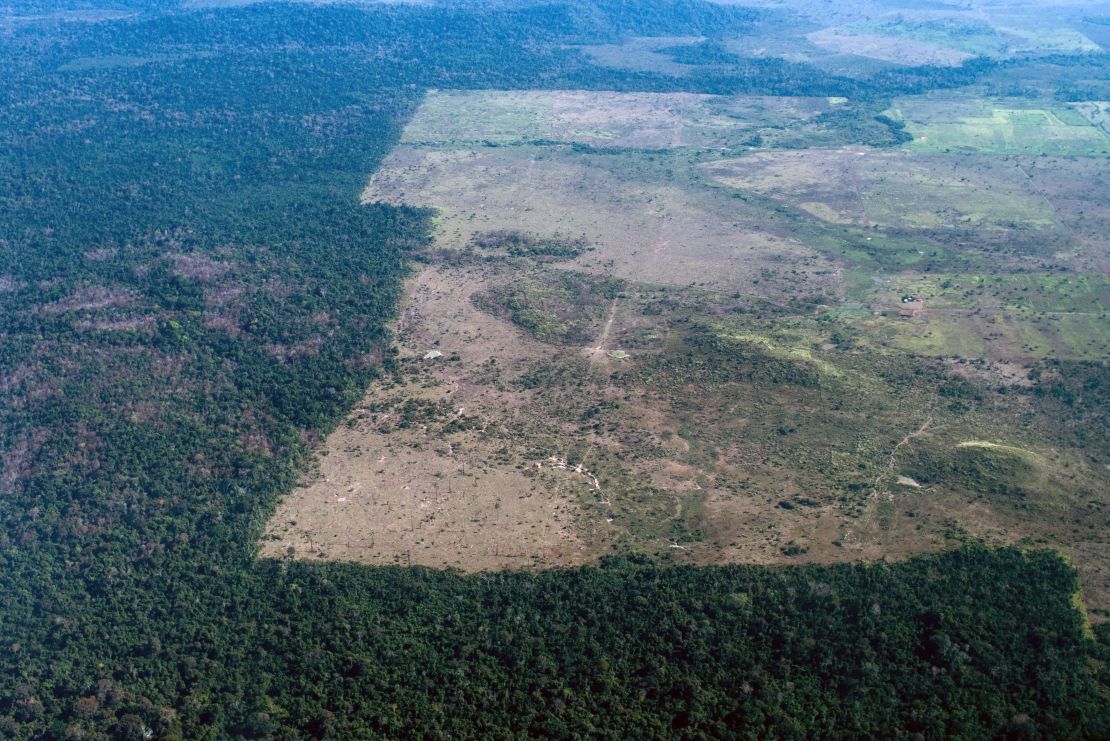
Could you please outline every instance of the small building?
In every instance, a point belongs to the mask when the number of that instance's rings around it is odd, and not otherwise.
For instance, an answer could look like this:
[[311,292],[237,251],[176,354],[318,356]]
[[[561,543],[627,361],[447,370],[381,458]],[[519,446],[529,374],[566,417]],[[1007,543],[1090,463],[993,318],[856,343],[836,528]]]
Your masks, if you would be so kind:
[[914,318],[920,316],[924,309],[924,301],[920,299],[915,299],[903,303],[897,315],[901,318]]

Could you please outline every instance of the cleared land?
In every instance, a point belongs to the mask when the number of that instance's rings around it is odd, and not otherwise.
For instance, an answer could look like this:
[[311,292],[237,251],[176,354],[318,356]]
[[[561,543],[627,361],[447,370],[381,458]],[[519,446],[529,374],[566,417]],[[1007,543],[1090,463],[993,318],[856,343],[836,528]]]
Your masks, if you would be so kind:
[[1045,227],[1054,224],[1054,211],[1015,164],[984,158],[977,159],[919,155],[899,150],[880,150],[858,147],[844,149],[763,152],[704,166],[708,174],[721,184],[782,199],[826,221],[867,227],[927,229],[969,227],[993,229]]
[[[830,223],[855,229],[840,235],[846,244],[841,254],[860,265],[845,272],[844,301],[839,314],[878,342],[916,353],[1027,361],[1039,358],[1100,359],[1108,358],[1105,232],[1110,227],[1103,187],[1109,187],[1110,169],[1102,158],[1056,158],[927,153],[856,148],[756,152],[740,158],[710,162],[700,167],[713,181],[746,194],[756,193]],[[910,318],[900,316],[900,298],[908,294],[924,300],[923,309]],[[992,253],[975,253],[974,246],[991,246]],[[965,271],[951,271],[958,263]]]
[[837,292],[837,269],[833,263],[796,240],[768,230],[755,218],[729,204],[729,195],[683,182],[680,170],[684,163],[637,153],[593,156],[570,148],[529,146],[446,149],[401,146],[388,160],[364,195],[364,199],[437,207],[440,213],[436,228],[436,241],[445,246],[463,246],[478,234],[505,229],[582,238],[593,248],[576,263],[581,269],[631,280],[671,285],[697,284],[718,289],[749,292],[757,286],[762,295],[794,296],[800,289],[812,293]]
[[808,34],[808,40],[822,48],[843,54],[851,54],[899,64],[956,66],[973,57],[973,54],[930,41],[866,32],[849,28],[838,27],[824,29]]
[[[997,276],[971,273],[953,274],[926,274],[907,271],[878,283],[868,279],[850,293],[886,309],[858,319],[854,323],[874,337],[885,337],[888,343],[911,352],[927,355],[1006,358],[1023,362],[1038,358],[1103,360],[1110,357],[1110,339],[1106,331],[1110,301],[1110,283],[1103,276],[1050,273]],[[907,320],[898,316],[901,296],[918,296],[926,305],[919,315]]]
[[431,566],[475,570],[583,563],[594,555],[583,535],[591,529],[573,488],[582,485],[582,476],[554,468],[543,458],[529,466],[516,465],[525,453],[515,435],[515,420],[531,402],[528,394],[506,389],[491,380],[551,354],[550,349],[474,306],[470,295],[488,284],[489,271],[476,266],[464,270],[443,266],[424,270],[409,282],[405,313],[397,328],[400,350],[395,373],[373,387],[348,421],[330,436],[312,477],[283,502],[263,542],[263,555]]
[[[1034,383],[1025,362],[1041,355],[1105,357],[1105,334],[1094,321],[1107,299],[1106,281],[1043,270],[1002,276],[973,271],[947,235],[950,221],[988,244],[1009,244],[1019,232],[1052,242],[1095,202],[1028,162],[847,148],[741,154],[720,112],[734,111],[737,130],[759,121],[756,109],[814,111],[819,102],[581,93],[522,93],[518,110],[510,93],[436,93],[426,103],[363,197],[438,209],[438,225],[397,327],[399,355],[321,452],[317,471],[279,507],[262,545],[267,556],[416,564],[472,570],[550,567],[588,562],[611,552],[665,554],[686,562],[827,562],[902,556],[975,538],[997,543],[1056,543],[1075,556],[1094,607],[1110,594],[1105,550],[1095,535],[1109,526],[1099,493],[1106,488],[1105,466],[1036,423],[1046,409],[1023,393]],[[924,314],[900,318],[903,295],[924,297]],[[926,260],[965,266],[962,271],[924,270]],[[601,139],[626,142],[627,148],[574,146]],[[1071,257],[1078,264],[1096,251],[1094,238]],[[996,264],[1024,266],[1028,258],[1008,253]],[[1042,318],[1055,328],[1035,336],[1026,330]],[[952,316],[956,326],[936,342],[931,337]]]
[[845,24],[821,29],[806,36],[812,43],[829,50],[901,64],[920,65],[927,64],[956,65],[976,55],[1006,60],[1017,56],[1096,52],[1102,47],[1053,16],[1053,10],[1043,6],[1035,9],[1018,4],[996,7],[984,2],[974,9],[891,10],[876,8]]
[[896,120],[903,121],[914,139],[909,148],[923,152],[974,152],[996,154],[1019,154],[1049,156],[1110,156],[1110,136],[1078,111],[1065,106],[1038,107],[1032,105],[1020,107],[1011,102],[974,98],[962,95],[938,95],[907,97],[896,100],[888,114]]
[[603,147],[662,149],[682,147],[719,147],[735,145],[752,128],[777,125],[817,115],[830,109],[824,98],[794,98],[763,96],[731,98],[694,93],[601,93],[585,91],[430,91],[418,114],[403,131],[402,145],[435,145],[437,149],[475,144],[574,143]]

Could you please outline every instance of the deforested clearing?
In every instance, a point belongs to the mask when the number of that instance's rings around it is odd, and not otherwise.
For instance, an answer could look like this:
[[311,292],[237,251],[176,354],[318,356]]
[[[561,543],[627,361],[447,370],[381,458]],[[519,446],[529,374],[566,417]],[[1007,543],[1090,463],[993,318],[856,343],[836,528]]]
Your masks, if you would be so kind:
[[[1023,402],[1012,396],[978,396],[964,384],[980,376],[1018,389],[1028,386],[1027,369],[1013,361],[1065,345],[1014,302],[1070,311],[1069,320],[1094,321],[1102,283],[1024,274],[1000,282],[922,270],[929,260],[970,267],[947,251],[953,227],[997,245],[1016,238],[1049,242],[1080,233],[1073,199],[1054,201],[1058,183],[1025,162],[867,146],[762,150],[751,147],[753,131],[784,136],[834,104],[826,100],[595,92],[432,91],[362,194],[362,200],[434,209],[433,244],[423,253],[396,326],[397,356],[350,417],[329,437],[304,485],[284,500],[268,527],[262,553],[275,557],[421,565],[470,571],[547,568],[595,562],[609,553],[639,553],[691,563],[827,563],[903,556],[946,547],[955,533],[1000,544],[1045,536],[1069,548],[1068,523],[1087,523],[1090,514],[1075,510],[1062,522],[1023,518],[1024,507],[1072,507],[1102,475],[1051,435],[1033,442],[1045,453],[1037,479],[1013,496],[1009,472],[989,479],[1001,492],[985,499],[968,484],[986,463],[957,456],[960,441],[998,438]],[[1013,334],[994,342],[995,325],[969,307],[1014,304],[996,316],[1016,316]],[[962,366],[946,355],[964,349],[987,356],[994,365]],[[1081,564],[1101,595],[1101,560]],[[903,319],[904,297],[920,309]],[[896,379],[909,375],[923,380],[909,388]],[[1075,354],[1097,351],[1072,339]]]

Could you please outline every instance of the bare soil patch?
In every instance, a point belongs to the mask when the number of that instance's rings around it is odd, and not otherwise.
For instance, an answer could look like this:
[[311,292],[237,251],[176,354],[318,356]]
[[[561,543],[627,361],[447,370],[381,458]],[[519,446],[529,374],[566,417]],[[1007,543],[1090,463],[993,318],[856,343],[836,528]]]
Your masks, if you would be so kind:
[[[409,281],[404,313],[397,327],[400,353],[397,374],[374,384],[352,416],[327,439],[312,477],[282,503],[263,540],[263,555],[456,568],[465,571],[579,564],[598,555],[574,489],[581,485],[572,474],[540,475],[517,431],[532,402],[529,394],[508,389],[500,379],[520,373],[526,361],[550,357],[555,351],[473,305],[472,295],[509,276],[479,267],[430,266]],[[432,349],[443,355],[425,360]]]

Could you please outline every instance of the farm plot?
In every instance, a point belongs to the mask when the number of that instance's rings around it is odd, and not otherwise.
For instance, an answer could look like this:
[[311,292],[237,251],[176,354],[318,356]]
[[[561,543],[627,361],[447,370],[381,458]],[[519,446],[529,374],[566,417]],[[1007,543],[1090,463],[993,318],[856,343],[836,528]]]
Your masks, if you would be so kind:
[[1110,156],[1110,136],[1078,111],[1064,106],[1024,107],[1011,102],[951,95],[929,95],[902,98],[895,100],[887,115],[904,123],[914,138],[906,147],[918,152],[968,152],[1054,156]]
[[[871,307],[872,312],[854,318],[855,325],[887,345],[920,355],[955,356],[1024,362],[1042,358],[1102,361],[1110,357],[1110,339],[1105,332],[1110,286],[1102,275],[1069,273],[998,275],[974,274],[926,274],[905,272],[879,281],[866,280],[848,290],[851,297]],[[913,296],[924,304],[910,319],[899,315],[903,296]]]

